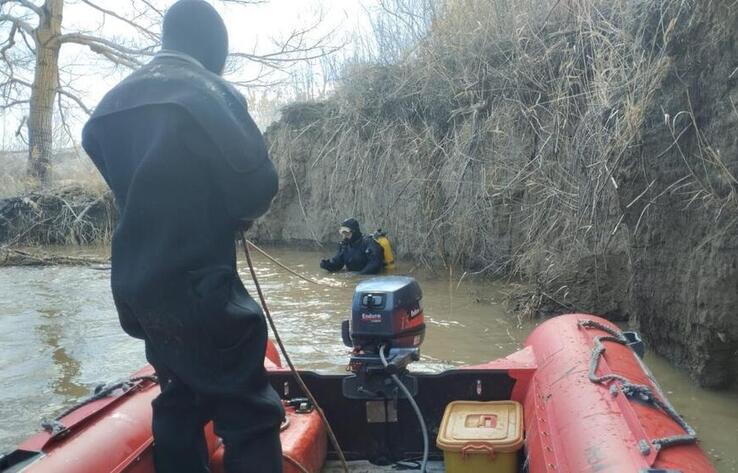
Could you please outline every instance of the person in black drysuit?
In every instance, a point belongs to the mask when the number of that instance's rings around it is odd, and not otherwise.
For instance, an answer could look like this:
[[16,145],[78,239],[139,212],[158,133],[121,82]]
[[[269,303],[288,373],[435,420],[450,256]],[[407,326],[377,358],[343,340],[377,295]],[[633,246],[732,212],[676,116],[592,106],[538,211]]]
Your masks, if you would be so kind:
[[269,383],[264,365],[267,336],[264,314],[245,289],[236,271],[235,232],[266,212],[277,190],[277,175],[260,132],[249,115],[244,97],[221,78],[228,50],[228,37],[224,23],[216,11],[203,0],[180,0],[167,11],[163,22],[162,51],[105,95],[83,130],[83,146],[114,193],[120,218],[112,240],[112,293],[122,327],[129,334],[145,341],[146,355],[159,377],[161,393],[153,402],[154,461],[158,473],[203,473],[208,471],[208,453],[202,427],[211,419],[225,446],[225,471],[231,473],[280,473],[282,469],[279,429],[284,413],[280,399]]
[[384,265],[383,250],[371,236],[364,236],[361,232],[359,222],[353,218],[349,218],[341,223],[340,232],[344,239],[339,244],[337,254],[330,259],[321,259],[320,267],[331,272],[339,271],[345,267],[350,271],[354,271],[364,275],[377,274],[382,270]]

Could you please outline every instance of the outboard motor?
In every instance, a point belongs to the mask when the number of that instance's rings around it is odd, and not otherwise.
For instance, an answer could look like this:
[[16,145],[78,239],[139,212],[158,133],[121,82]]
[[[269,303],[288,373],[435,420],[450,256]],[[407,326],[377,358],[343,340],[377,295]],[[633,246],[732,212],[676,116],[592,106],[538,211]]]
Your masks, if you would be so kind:
[[407,366],[420,358],[419,348],[423,341],[425,333],[424,317],[421,304],[422,292],[417,282],[411,277],[388,276],[370,279],[362,282],[356,287],[353,299],[351,321],[344,321],[342,325],[343,342],[354,349],[349,366],[353,374],[343,380],[343,395],[352,399],[389,399],[403,396],[391,380],[391,375],[397,375],[413,396],[417,394],[417,381],[407,374]]

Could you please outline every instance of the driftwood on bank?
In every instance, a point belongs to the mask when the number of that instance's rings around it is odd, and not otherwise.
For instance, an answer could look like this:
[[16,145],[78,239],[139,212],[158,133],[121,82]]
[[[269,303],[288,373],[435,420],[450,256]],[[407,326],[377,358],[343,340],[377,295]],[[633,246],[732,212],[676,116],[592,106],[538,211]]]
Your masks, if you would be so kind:
[[103,268],[109,266],[109,260],[104,258],[88,257],[68,256],[48,253],[39,250],[35,251],[22,250],[4,247],[0,247],[0,267],[15,266],[40,266],[61,265],[84,266],[95,266]]
[[110,192],[103,192],[92,190],[79,186],[68,187],[34,192],[12,198],[0,199],[0,243],[7,247],[102,243],[109,241],[117,218],[117,212]]

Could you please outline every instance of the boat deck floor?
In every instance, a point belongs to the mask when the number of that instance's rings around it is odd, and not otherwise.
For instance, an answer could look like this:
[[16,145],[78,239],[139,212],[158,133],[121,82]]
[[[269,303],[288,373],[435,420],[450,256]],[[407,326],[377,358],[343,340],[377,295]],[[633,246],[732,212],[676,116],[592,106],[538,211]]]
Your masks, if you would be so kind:
[[[385,466],[377,466],[365,461],[353,461],[348,463],[350,473],[396,473],[401,470],[396,469],[393,465]],[[341,463],[337,461],[328,461],[321,473],[344,473]],[[432,461],[427,463],[427,473],[445,473],[444,465],[442,461]],[[411,472],[420,470],[404,470]]]

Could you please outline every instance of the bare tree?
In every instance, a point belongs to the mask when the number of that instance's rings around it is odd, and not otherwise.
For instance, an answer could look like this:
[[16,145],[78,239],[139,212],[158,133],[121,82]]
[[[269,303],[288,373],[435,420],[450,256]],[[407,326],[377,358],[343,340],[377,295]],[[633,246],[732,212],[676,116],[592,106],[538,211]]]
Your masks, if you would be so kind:
[[395,63],[414,51],[415,47],[425,38],[444,2],[439,0],[377,0],[374,9],[368,9],[372,30],[371,39],[374,59],[386,64]]
[[[73,87],[71,81],[66,82],[60,79],[60,51],[67,45],[81,46],[112,64],[134,70],[157,50],[160,43],[159,26],[165,9],[159,0],[132,0],[120,6],[106,8],[100,0],[0,0],[0,111],[18,108],[25,114],[17,133],[19,136],[24,126],[27,130],[28,158],[27,175],[35,185],[47,185],[50,179],[54,111],[58,112],[64,128],[68,129],[66,118],[69,109],[78,108],[89,115],[92,107],[86,103],[83,95]],[[272,53],[233,52],[229,66],[230,71],[237,70],[242,61],[256,62],[262,67],[255,78],[237,81],[241,86],[268,80],[272,71],[284,70],[292,62],[308,60],[333,52],[337,48],[328,46],[328,34],[311,40],[308,36],[315,30],[314,26],[292,32]],[[69,33],[63,26],[65,8],[83,8],[102,19],[98,28],[92,31],[73,30]],[[111,35],[105,27],[106,22],[115,22],[126,29],[124,37]],[[260,0],[220,0],[221,3],[244,6],[264,3]]]

